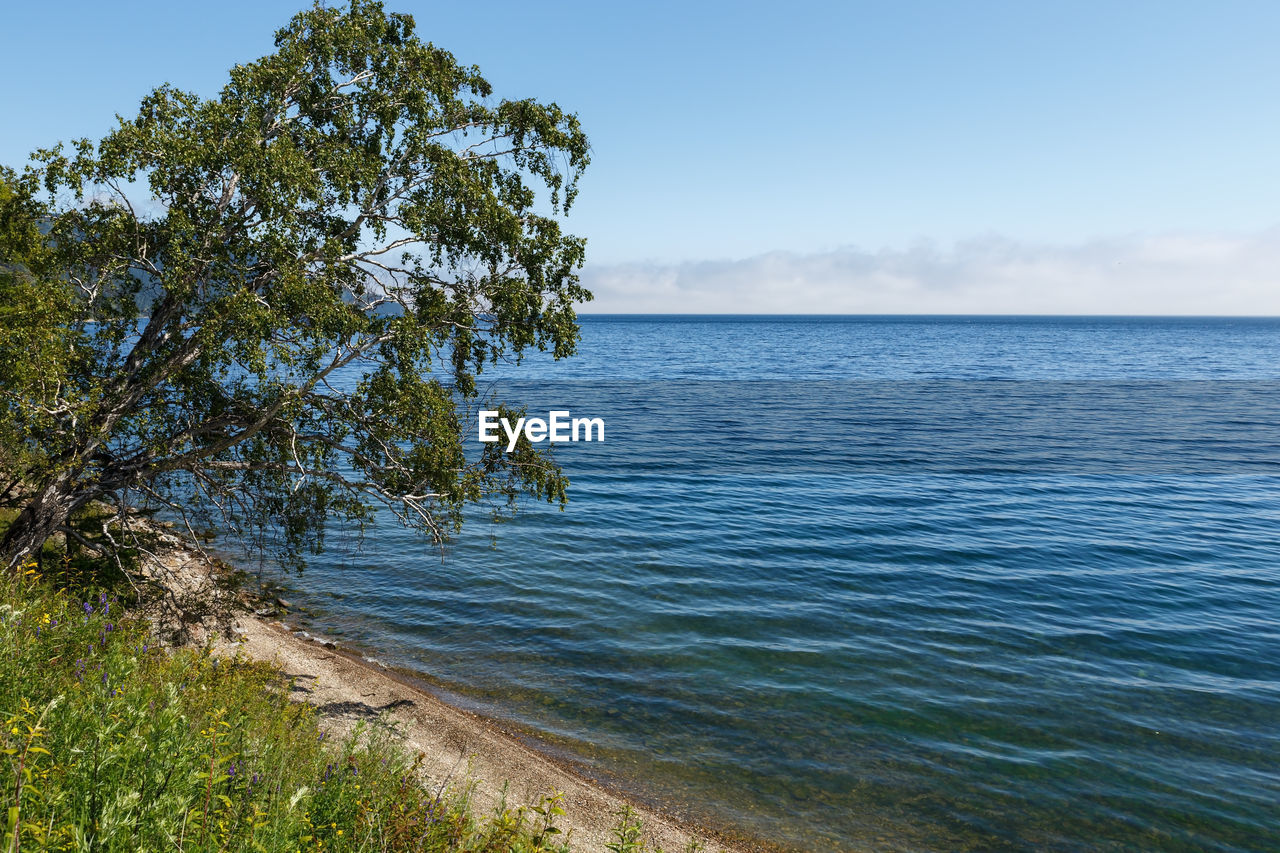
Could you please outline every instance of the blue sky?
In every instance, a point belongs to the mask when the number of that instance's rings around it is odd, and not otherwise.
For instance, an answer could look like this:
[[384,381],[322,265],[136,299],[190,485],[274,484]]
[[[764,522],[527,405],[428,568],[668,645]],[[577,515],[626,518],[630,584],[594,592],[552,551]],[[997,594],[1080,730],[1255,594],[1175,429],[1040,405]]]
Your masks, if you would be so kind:
[[[421,36],[480,66],[501,95],[549,99],[578,112],[593,143],[593,161],[569,225],[590,240],[588,280],[599,293],[599,310],[730,310],[751,292],[753,310],[972,310],[1180,313],[1280,313],[1280,296],[1264,260],[1280,237],[1280,3],[1190,2],[518,3],[450,4],[403,0],[387,6],[414,14]],[[230,66],[270,51],[272,34],[302,4],[270,1],[189,6],[168,2],[11,4],[3,13],[7,64],[27,74],[0,90],[0,161],[15,164],[34,147],[78,135],[97,136],[161,81],[213,96]],[[990,282],[999,275],[1013,278],[997,293]],[[1160,282],[1177,280],[1179,291],[1162,293]]]

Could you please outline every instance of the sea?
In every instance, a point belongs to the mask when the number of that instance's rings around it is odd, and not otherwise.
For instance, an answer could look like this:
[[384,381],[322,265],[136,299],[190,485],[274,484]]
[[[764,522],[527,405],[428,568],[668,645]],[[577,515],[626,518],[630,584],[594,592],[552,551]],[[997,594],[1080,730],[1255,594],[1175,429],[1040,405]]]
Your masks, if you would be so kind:
[[555,457],[571,481],[567,506],[528,501],[502,524],[481,507],[451,542],[440,548],[386,517],[359,543],[331,534],[330,548],[290,581],[311,629],[415,675],[444,698],[483,714],[585,774],[691,820],[791,850],[1280,850],[1280,320],[1216,318],[777,316],[582,316],[579,354],[562,361],[536,356],[482,374],[484,394],[525,405],[532,417],[555,409],[604,420],[604,441],[556,445]]

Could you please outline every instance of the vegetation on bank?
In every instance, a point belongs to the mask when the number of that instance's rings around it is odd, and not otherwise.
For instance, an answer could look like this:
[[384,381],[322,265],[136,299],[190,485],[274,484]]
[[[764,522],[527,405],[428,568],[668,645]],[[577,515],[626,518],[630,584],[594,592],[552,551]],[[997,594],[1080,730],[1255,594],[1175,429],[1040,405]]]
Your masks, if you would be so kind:
[[[557,796],[534,807],[504,807],[487,814],[476,814],[465,779],[446,789],[431,788],[416,771],[426,756],[409,754],[383,725],[362,726],[347,740],[333,743],[321,730],[315,708],[289,699],[289,684],[277,668],[236,656],[219,658],[209,650],[167,648],[157,642],[146,623],[128,618],[116,590],[78,587],[75,566],[46,552],[41,571],[32,562],[0,581],[0,813],[4,834],[0,850],[283,850],[564,851],[566,838],[555,823],[565,813]],[[636,853],[642,850],[636,818],[629,810],[620,819],[610,851]]]
[[[419,37],[412,17],[360,0],[335,8],[317,0],[276,32],[274,52],[230,69],[225,87],[208,99],[163,84],[104,137],[41,149],[23,166],[0,164],[0,514],[0,850],[420,850],[527,851],[563,849],[559,800],[477,816],[465,784],[433,791],[385,727],[369,726],[336,745],[325,740],[312,707],[289,701],[289,683],[271,666],[158,644],[145,622],[124,617],[122,564],[148,533],[141,520],[160,507],[200,527],[213,523],[297,567],[322,547],[329,523],[360,530],[384,513],[442,543],[475,503],[505,515],[524,497],[564,504],[567,481],[549,454],[523,439],[508,451],[488,443],[468,454],[473,408],[480,404],[514,416],[477,377],[485,370],[536,351],[572,356],[579,336],[575,307],[591,298],[579,281],[586,242],[562,230],[591,150],[576,116],[550,101],[498,99],[478,70]],[[635,815],[621,813],[613,853],[641,851]]]

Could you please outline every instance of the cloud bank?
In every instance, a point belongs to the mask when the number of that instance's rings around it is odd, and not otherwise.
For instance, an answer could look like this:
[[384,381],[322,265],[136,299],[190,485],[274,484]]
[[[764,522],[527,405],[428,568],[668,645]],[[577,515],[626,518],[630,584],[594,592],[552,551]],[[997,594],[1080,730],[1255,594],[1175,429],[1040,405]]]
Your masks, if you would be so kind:
[[741,260],[659,264],[643,263],[587,267],[582,279],[597,297],[586,308],[592,313],[1037,314],[1202,315],[1280,316],[1280,227],[1251,235],[1175,234],[1119,238],[1065,246],[1035,245],[997,237],[969,240],[944,249],[927,243],[903,250],[863,251],[849,248],[808,255],[774,252]]

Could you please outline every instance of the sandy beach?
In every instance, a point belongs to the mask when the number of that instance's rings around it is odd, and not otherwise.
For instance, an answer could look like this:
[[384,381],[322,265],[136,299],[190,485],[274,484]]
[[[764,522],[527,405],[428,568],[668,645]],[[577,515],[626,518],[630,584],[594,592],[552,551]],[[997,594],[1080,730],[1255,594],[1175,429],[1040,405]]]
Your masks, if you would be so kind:
[[441,788],[473,786],[472,802],[480,814],[499,805],[505,786],[508,806],[535,805],[552,793],[562,793],[565,816],[559,823],[573,851],[602,851],[613,838],[612,830],[624,805],[630,805],[643,822],[645,843],[671,853],[687,849],[693,841],[706,850],[742,853],[767,849],[753,844],[728,840],[626,799],[579,774],[503,730],[497,723],[449,704],[382,667],[334,643],[294,629],[259,605],[256,612],[243,590],[224,583],[227,569],[170,531],[158,529],[160,545],[145,562],[144,575],[166,591],[146,613],[166,634],[180,634],[184,642],[199,645],[212,642],[218,654],[239,654],[278,665],[292,684],[293,698],[313,704],[321,711],[321,726],[335,737],[346,736],[359,722],[388,724],[409,751],[425,754],[421,770],[432,784]]

